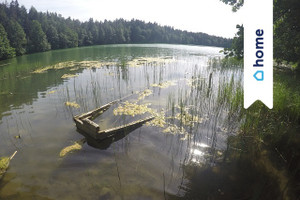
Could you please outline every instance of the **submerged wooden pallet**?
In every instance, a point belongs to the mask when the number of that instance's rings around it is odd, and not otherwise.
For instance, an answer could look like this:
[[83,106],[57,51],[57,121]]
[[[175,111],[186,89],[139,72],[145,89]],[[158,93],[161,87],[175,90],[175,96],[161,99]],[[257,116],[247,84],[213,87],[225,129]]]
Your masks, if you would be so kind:
[[124,125],[108,129],[102,130],[101,130],[99,125],[96,123],[92,121],[94,119],[110,108],[111,106],[117,102],[118,101],[113,101],[109,103],[89,112],[78,115],[73,118],[76,124],[77,129],[78,129],[86,134],[90,137],[96,140],[102,140],[115,135],[116,134],[124,132],[130,130],[135,129],[133,128],[138,127],[151,120],[155,118],[153,116],[145,118],[145,119],[138,120]]

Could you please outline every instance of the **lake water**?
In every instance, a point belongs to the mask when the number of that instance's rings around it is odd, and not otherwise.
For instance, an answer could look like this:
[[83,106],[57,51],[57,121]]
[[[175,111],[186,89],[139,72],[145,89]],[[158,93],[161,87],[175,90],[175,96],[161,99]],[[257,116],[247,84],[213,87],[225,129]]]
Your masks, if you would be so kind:
[[[0,184],[0,199],[159,199],[183,197],[193,181],[186,171],[191,166],[195,166],[199,169],[215,165],[222,157],[224,151],[227,147],[226,138],[235,133],[229,127],[227,118],[228,108],[222,100],[223,88],[231,82],[242,84],[242,71],[238,69],[221,69],[216,61],[224,56],[220,52],[221,48],[198,46],[153,44],[149,45],[107,45],[52,51],[23,56],[0,62],[0,156],[7,156],[18,150]],[[61,150],[84,137],[77,131],[72,116],[88,111],[112,101],[128,96],[95,120],[104,129],[120,125],[134,119],[141,119],[147,114],[130,116],[120,112],[117,116],[115,110],[127,101],[133,105],[144,105],[159,116],[161,124],[146,124],[121,137],[97,143],[93,145],[84,143],[81,150],[72,152],[63,157],[59,155]],[[66,102],[75,102],[79,107],[66,106]],[[210,177],[204,177],[200,181],[203,185]]]

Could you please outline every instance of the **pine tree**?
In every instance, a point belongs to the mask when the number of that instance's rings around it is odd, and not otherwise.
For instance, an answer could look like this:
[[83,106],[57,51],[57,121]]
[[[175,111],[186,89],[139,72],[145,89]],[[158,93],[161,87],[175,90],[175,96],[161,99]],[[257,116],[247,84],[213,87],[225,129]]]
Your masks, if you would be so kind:
[[15,48],[16,54],[17,55],[22,55],[26,52],[25,47],[27,43],[26,36],[23,29],[20,24],[16,21],[14,20],[10,20],[7,28],[8,38],[12,47]]
[[11,47],[9,43],[9,41],[7,37],[7,34],[3,26],[0,23],[0,60],[11,58],[15,56],[15,52],[14,48]]
[[50,45],[47,40],[46,36],[42,29],[41,25],[37,20],[33,20],[30,25],[29,38],[28,44],[29,52],[41,52],[46,51],[50,49]]

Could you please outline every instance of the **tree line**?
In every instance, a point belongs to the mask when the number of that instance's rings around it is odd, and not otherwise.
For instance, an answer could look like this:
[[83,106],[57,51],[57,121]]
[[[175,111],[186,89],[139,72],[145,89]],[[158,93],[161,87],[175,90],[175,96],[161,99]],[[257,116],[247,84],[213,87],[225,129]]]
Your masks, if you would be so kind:
[[83,22],[69,18],[63,18],[60,14],[47,12],[38,12],[33,6],[28,11],[24,6],[20,6],[17,0],[13,0],[10,4],[4,3],[0,3],[0,60],[6,59],[28,53],[41,52],[53,49],[59,49],[93,45],[108,44],[143,43],[161,43],[188,44],[226,47],[230,47],[231,43],[231,39],[213,36],[203,33],[196,33],[179,30],[169,26],[161,26],[156,23],[145,23],[144,21],[136,20],[127,21],[123,19],[117,19],[113,21],[94,21],[91,17],[88,21]]

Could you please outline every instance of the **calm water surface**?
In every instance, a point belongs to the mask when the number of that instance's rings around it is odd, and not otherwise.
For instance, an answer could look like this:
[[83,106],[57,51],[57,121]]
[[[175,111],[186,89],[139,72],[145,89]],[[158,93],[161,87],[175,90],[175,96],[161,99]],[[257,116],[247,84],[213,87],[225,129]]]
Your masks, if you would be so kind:
[[[221,158],[226,146],[226,139],[232,132],[228,130],[226,123],[227,107],[218,100],[224,85],[233,80],[240,83],[242,71],[238,70],[221,70],[212,64],[211,60],[221,58],[220,48],[196,46],[154,44],[152,45],[110,45],[68,49],[28,55],[0,62],[0,156],[10,155],[16,150],[18,151],[0,185],[0,199],[160,199],[184,196],[191,180],[186,174],[187,166],[212,166]],[[148,102],[150,107],[158,112],[164,111],[167,123],[184,128],[185,134],[177,132],[165,132],[166,127],[149,126],[145,125],[122,137],[107,141],[91,146],[85,143],[82,149],[60,158],[59,153],[65,147],[84,137],[77,131],[72,119],[74,115],[88,111],[114,100],[132,94],[126,100],[132,102],[138,99],[138,91],[151,90],[152,94],[139,101],[140,105]],[[98,67],[51,69],[41,73],[31,73],[47,66],[68,61],[88,61],[111,62],[108,66]],[[124,116],[114,116],[113,109],[122,104],[121,102],[95,121],[104,129],[124,123]],[[180,120],[172,118],[183,111],[197,117],[200,121],[187,126]],[[165,60],[161,62],[151,62],[132,67],[132,60],[146,58]],[[173,85],[163,88],[153,86],[167,81],[173,81]],[[80,108],[67,107],[64,103],[68,101],[78,103]],[[60,78],[65,74],[79,75],[71,78]],[[204,184],[208,180],[204,178],[200,181]]]

